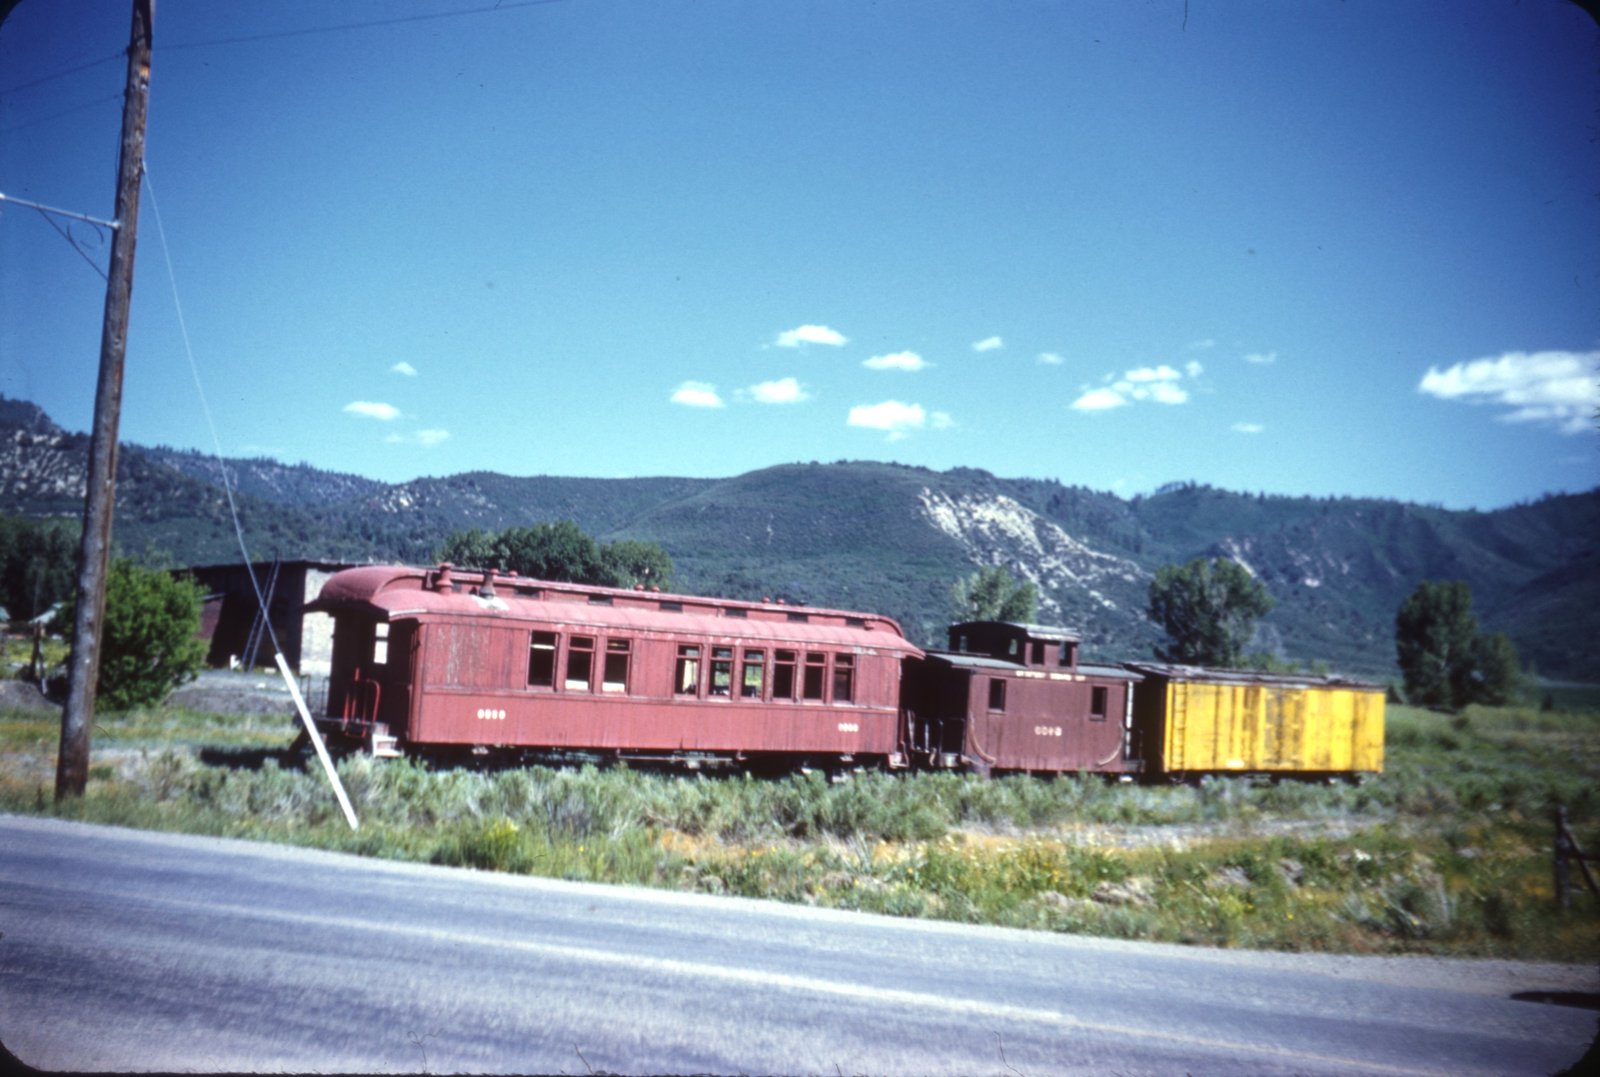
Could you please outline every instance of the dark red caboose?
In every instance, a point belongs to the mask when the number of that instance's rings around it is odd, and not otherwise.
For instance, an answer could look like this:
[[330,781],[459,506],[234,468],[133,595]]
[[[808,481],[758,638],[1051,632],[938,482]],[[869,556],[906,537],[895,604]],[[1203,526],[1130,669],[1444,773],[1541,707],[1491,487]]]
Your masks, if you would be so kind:
[[980,620],[950,626],[948,651],[933,651],[909,661],[905,694],[912,751],[917,762],[932,766],[964,768],[987,774],[994,771],[1130,773],[1138,768],[1131,756],[1131,692],[1140,675],[1119,667],[1082,664],[1078,662],[1078,637],[1062,627]]
[[386,755],[400,750],[447,755],[453,749],[512,756],[529,752],[663,760],[838,765],[906,765],[899,701],[902,662],[921,655],[892,619],[873,614],[542,581],[441,565],[436,570],[385,566],[344,570],[331,578],[312,607],[334,617],[333,657],[323,729]]

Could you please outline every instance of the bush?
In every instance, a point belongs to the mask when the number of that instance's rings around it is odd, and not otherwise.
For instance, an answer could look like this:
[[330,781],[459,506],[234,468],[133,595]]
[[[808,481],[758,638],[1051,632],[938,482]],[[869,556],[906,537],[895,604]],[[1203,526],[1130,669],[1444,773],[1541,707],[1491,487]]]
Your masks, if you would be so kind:
[[[179,579],[166,572],[142,568],[127,559],[113,561],[107,578],[105,614],[101,629],[97,701],[108,709],[121,711],[158,704],[176,687],[194,678],[204,661],[205,645],[199,637],[202,592],[191,579]],[[76,614],[76,600],[65,605],[58,621],[71,633]]]

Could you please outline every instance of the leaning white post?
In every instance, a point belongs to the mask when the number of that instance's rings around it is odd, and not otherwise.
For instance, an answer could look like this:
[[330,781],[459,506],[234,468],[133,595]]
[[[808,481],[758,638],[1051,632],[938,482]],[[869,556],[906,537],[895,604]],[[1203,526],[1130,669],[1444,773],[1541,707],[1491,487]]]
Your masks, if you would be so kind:
[[359,823],[320,734],[317,729],[283,655],[277,652],[275,659],[311,741],[315,749],[351,829],[359,830]]

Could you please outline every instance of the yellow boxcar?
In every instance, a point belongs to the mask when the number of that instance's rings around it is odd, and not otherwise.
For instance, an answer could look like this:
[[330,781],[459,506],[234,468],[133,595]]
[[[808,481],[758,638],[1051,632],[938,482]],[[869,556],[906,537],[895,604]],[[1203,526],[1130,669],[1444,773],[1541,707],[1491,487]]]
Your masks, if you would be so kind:
[[1185,666],[1128,663],[1146,678],[1135,692],[1134,713],[1135,744],[1146,774],[1177,777],[1202,773],[1259,773],[1311,775],[1351,775],[1381,772],[1383,766],[1385,687],[1334,676],[1272,674]]

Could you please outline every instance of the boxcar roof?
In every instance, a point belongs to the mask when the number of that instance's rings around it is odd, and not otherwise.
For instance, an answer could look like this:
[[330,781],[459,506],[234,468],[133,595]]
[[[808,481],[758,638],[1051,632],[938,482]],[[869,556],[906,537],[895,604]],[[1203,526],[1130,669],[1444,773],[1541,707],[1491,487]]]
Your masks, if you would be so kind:
[[1385,685],[1334,674],[1290,673],[1271,673],[1248,670],[1223,669],[1179,664],[1149,663],[1123,663],[1126,667],[1148,676],[1163,677],[1170,680],[1243,685],[1256,684],[1283,687],[1314,688],[1347,688],[1375,691],[1386,691]]
[[[485,616],[543,623],[599,632],[611,630],[659,632],[714,640],[724,638],[871,648],[920,656],[921,650],[905,639],[896,621],[876,614],[641,591],[504,576],[493,577],[492,594],[481,594],[482,572],[461,572],[452,582],[478,585],[465,590],[455,591],[449,576],[444,587],[431,586],[438,578],[437,571],[389,566],[369,566],[340,572],[328,580],[318,598],[306,608],[326,612],[366,608],[393,620],[428,617]],[[662,604],[681,604],[682,609],[663,609]],[[743,611],[745,615],[728,616],[729,609]],[[788,620],[790,615],[804,616],[807,620]]]

